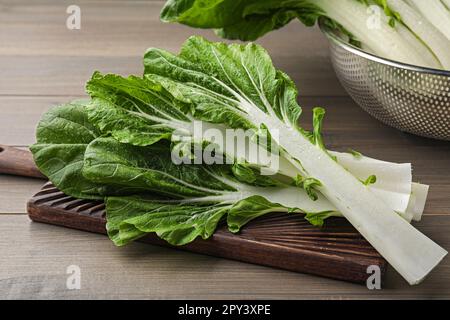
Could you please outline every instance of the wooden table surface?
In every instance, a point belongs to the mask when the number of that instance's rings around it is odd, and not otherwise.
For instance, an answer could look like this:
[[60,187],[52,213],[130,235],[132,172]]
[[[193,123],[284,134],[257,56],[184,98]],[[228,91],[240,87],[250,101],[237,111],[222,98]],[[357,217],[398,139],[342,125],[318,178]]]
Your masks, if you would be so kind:
[[[42,181],[0,174],[0,298],[90,298],[176,298],[180,299],[207,298],[347,299],[352,298],[450,298],[450,259],[446,259],[421,286],[410,287],[390,268],[383,291],[370,291],[363,286],[216,258],[193,254],[136,243],[117,249],[106,237],[58,227],[30,222],[25,211],[26,200],[42,186]],[[35,126],[43,112],[53,105],[84,96],[84,84],[94,70],[128,75],[142,73],[142,56],[146,48],[153,46],[175,51],[190,34],[200,34],[216,40],[212,32],[195,30],[183,26],[162,24],[157,17],[163,1],[104,0],[100,1],[0,0],[0,144],[25,147],[33,143]],[[295,21],[287,27],[258,41],[269,50],[277,66],[290,74],[299,87],[301,104],[305,107],[304,126],[309,127],[311,106],[324,105],[328,111],[325,127],[325,137],[329,148],[345,150],[351,147],[368,155],[391,161],[413,163],[415,179],[432,186],[424,220],[417,227],[448,250],[450,245],[450,143],[433,141],[398,132],[381,124],[360,110],[339,85],[328,59],[326,41],[317,29],[306,29]],[[81,7],[81,30],[67,30],[66,25],[66,7],[75,3]],[[71,265],[79,265],[81,272],[81,290],[68,290],[66,268]]]

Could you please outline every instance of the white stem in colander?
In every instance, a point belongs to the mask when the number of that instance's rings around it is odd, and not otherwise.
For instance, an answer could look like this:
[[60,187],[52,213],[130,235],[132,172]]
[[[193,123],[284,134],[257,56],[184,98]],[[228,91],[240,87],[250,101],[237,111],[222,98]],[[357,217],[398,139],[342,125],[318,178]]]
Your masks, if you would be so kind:
[[368,47],[376,54],[385,58],[409,64],[434,68],[443,68],[438,60],[428,53],[424,54],[428,49],[418,38],[414,45],[411,45],[410,40],[405,40],[404,35],[410,31],[404,25],[397,23],[394,27],[389,24],[390,18],[383,13],[381,7],[379,17],[374,18],[378,23],[373,24],[369,23],[371,14],[367,5],[354,0],[342,0],[338,3],[334,0],[316,0],[312,2],[324,11],[326,16],[338,22],[347,30]]
[[442,1],[448,10],[450,11],[450,0],[442,0]]
[[399,13],[403,22],[425,43],[426,43],[439,60],[444,69],[450,70],[450,41],[431,23],[415,9],[402,0],[388,0],[389,7]]
[[425,1],[421,0],[409,0],[426,19],[431,23],[443,34],[447,37],[448,41],[450,41],[450,12],[447,8],[440,0],[429,0]]

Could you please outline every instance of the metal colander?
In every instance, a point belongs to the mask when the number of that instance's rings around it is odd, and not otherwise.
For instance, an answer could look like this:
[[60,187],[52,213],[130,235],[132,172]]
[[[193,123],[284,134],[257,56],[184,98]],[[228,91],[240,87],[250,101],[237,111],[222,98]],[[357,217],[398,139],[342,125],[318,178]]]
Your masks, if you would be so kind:
[[384,123],[400,130],[422,136],[444,140],[450,140],[450,71],[445,71],[419,67],[396,62],[369,54],[349,44],[334,31],[321,24],[321,28],[329,40],[332,63],[340,82],[355,101],[367,112]]

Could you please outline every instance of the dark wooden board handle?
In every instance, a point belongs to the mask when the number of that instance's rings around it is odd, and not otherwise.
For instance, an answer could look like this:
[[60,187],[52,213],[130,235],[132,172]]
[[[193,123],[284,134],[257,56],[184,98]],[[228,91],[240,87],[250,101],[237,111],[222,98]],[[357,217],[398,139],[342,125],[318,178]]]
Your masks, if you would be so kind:
[[0,174],[8,174],[21,176],[45,179],[47,178],[39,171],[34,162],[33,157],[30,151],[8,146],[0,145]]

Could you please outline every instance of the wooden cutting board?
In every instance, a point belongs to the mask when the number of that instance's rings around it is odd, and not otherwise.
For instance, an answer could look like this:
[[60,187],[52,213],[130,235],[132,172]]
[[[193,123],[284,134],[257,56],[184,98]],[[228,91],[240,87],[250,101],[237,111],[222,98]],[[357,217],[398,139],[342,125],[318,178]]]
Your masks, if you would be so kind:
[[[188,245],[175,248],[188,251],[284,269],[297,272],[306,273],[352,282],[365,283],[370,274],[367,273],[368,266],[379,265],[383,277],[388,264],[378,253],[346,220],[337,218],[330,219],[323,228],[313,227],[303,219],[301,215],[271,214],[251,222],[237,235],[230,233],[224,224],[220,225],[215,234],[208,240],[199,239]],[[29,200],[27,208],[30,218],[35,221],[97,233],[106,234],[105,206],[102,202],[77,199],[67,196],[54,187],[51,183],[46,183],[41,190]],[[44,178],[35,167],[30,152],[0,145],[0,172],[38,178]],[[172,247],[152,234],[139,240],[151,244]]]

